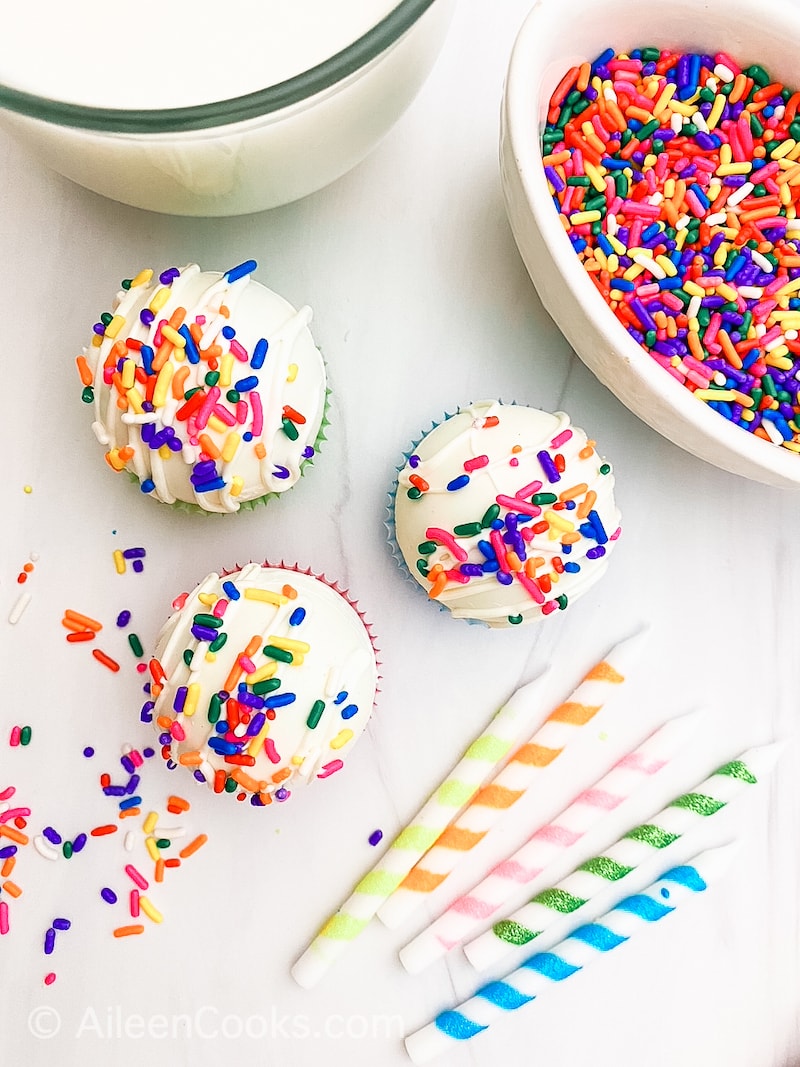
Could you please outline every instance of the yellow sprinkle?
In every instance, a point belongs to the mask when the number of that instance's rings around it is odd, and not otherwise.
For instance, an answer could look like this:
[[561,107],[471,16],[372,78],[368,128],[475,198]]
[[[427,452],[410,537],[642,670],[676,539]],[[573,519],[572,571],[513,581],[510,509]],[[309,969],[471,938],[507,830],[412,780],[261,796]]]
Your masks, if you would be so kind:
[[797,453],[800,452],[800,442],[794,441],[783,441],[782,446]]
[[220,359],[220,377],[218,383],[221,388],[226,388],[231,385],[232,375],[232,370],[234,362],[234,357],[231,353],[227,353]]
[[153,393],[152,403],[156,409],[165,405],[169,388],[174,371],[174,365],[168,360],[158,373]]
[[697,399],[711,401],[734,401],[736,398],[734,390],[722,389],[723,390],[713,389],[697,389],[692,393]]
[[96,334],[92,335],[91,345],[95,347],[100,347],[103,342],[103,338]]
[[125,318],[122,316],[114,315],[110,322],[105,328],[104,337],[115,339],[125,323]]
[[130,288],[132,289],[142,285],[146,285],[151,281],[153,274],[153,269],[142,269],[131,281]]
[[212,652],[209,649],[205,654],[204,658],[206,662],[211,664],[216,662],[217,657],[216,653]]
[[298,369],[297,363],[292,363],[288,365],[286,381],[291,383],[296,380]]
[[111,467],[116,471],[119,472],[125,469],[125,462],[120,459],[118,449],[111,449],[106,454],[106,458]]
[[188,685],[186,697],[184,703],[183,712],[185,716],[189,717],[193,715],[196,711],[200,695],[200,684],[195,682]]
[[788,156],[797,145],[797,142],[791,138],[787,138],[776,148],[770,152],[770,157],[772,160],[781,159],[786,156]]
[[343,747],[353,736],[353,731],[349,729],[342,729],[330,742],[330,748],[337,750]]
[[151,858],[155,862],[160,858],[159,854],[159,850],[156,844],[155,839],[151,836],[145,837],[145,845]]
[[121,373],[121,382],[123,389],[128,390],[132,388],[135,382],[136,364],[132,359],[126,358],[123,362]]
[[752,169],[752,163],[744,161],[742,162],[732,162],[721,164],[717,169],[715,173],[720,177],[736,175],[745,175],[750,173]]
[[716,292],[727,300],[735,303],[738,299],[738,295],[735,289],[734,289],[726,283],[717,283]]
[[702,298],[706,296],[706,291],[695,283],[687,280],[683,286],[685,292],[691,296],[698,296]]
[[170,449],[167,444],[163,444],[157,451],[157,453],[162,460],[166,460],[170,459],[172,454]]
[[265,590],[254,588],[246,588],[243,594],[245,598],[264,602],[279,606],[288,602],[288,598],[281,594],[275,593],[269,590]]
[[253,673],[246,676],[246,680],[249,685],[257,684],[256,683],[273,677],[277,670],[278,666],[277,661],[270,661]]
[[740,417],[745,421],[749,422],[755,420],[755,412],[748,410],[743,410]]
[[764,361],[767,365],[783,371],[791,370],[793,366],[793,361],[784,354],[789,351],[782,345],[783,353],[778,349],[772,351],[764,356]]
[[659,118],[671,100],[678,87],[676,83],[670,82],[665,87],[658,98],[653,108],[653,114],[654,118]]
[[595,166],[588,162],[584,162],[584,169],[586,174],[589,178],[594,188],[599,192],[605,192],[605,183],[603,177]]
[[787,206],[792,203],[792,191],[791,186],[787,183],[786,183],[779,186],[779,197],[782,205]]
[[546,510],[543,516],[544,520],[547,521],[551,528],[564,532],[571,532],[575,530],[575,525],[569,520],[563,517],[561,513],[550,510]]
[[684,229],[677,232],[675,240],[677,250],[682,250],[684,244],[687,238],[688,233],[688,229]]
[[657,256],[655,261],[661,266],[669,277],[674,277],[677,273],[677,269],[673,262],[665,255],[662,254]]
[[607,238],[613,249],[619,255],[624,255],[628,252],[626,246],[616,236],[608,235]]
[[643,273],[643,267],[637,263],[633,263],[623,274],[623,278],[626,280],[635,280],[639,275]]
[[232,497],[236,497],[241,493],[244,483],[244,479],[240,476],[234,476],[231,480],[231,486],[229,492]]
[[204,593],[198,593],[198,600],[204,605],[209,607],[213,607],[216,602],[217,598],[214,594]]
[[268,719],[262,728],[256,736],[251,741],[247,747],[247,754],[254,757],[258,754],[266,737],[268,736],[270,728],[270,723]]
[[291,764],[298,767],[302,765],[305,761],[305,757],[300,756],[295,754],[291,759]]
[[709,131],[711,131],[715,128],[721,117],[725,107],[726,101],[726,97],[722,94],[716,94],[711,110],[706,120]]
[[169,287],[163,287],[155,292],[149,304],[149,310],[156,313],[162,309],[169,299],[171,291]]
[[792,280],[778,290],[776,296],[781,297],[796,292],[800,289],[800,277],[799,277]]
[[309,652],[311,647],[308,643],[292,638],[270,635],[267,639],[266,643],[286,651],[296,651],[304,654]]
[[727,142],[723,142],[719,149],[719,154],[720,160],[723,165],[729,164],[732,159],[732,150],[731,145]]
[[212,414],[208,420],[207,426],[220,434],[224,434],[227,432],[228,428],[227,424],[222,421],[218,416]]
[[185,338],[173,327],[168,324],[164,324],[161,331],[164,338],[174,344],[176,348],[184,348],[186,344]]
[[129,388],[126,394],[129,404],[137,414],[143,414],[143,397],[137,388]]
[[591,210],[587,211],[575,212],[570,215],[570,224],[577,225],[588,223],[593,223],[601,220],[602,216],[599,210]]
[[124,574],[126,571],[126,562],[122,551],[118,549],[113,551],[113,556],[115,568],[118,574]]
[[139,904],[141,909],[150,920],[156,923],[161,923],[163,920],[163,914],[151,903],[147,897],[140,895],[139,900]]
[[674,196],[676,183],[674,178],[668,178],[664,183],[664,187],[663,191],[665,199],[672,199]]
[[222,460],[227,463],[231,461],[235,456],[241,442],[241,436],[235,432],[230,432],[226,437],[222,449]]
[[158,813],[154,811],[151,811],[143,822],[143,830],[147,835],[151,835],[156,826],[158,821]]
[[693,117],[696,109],[690,102],[683,102],[672,99],[669,103],[669,107],[672,112],[688,118]]

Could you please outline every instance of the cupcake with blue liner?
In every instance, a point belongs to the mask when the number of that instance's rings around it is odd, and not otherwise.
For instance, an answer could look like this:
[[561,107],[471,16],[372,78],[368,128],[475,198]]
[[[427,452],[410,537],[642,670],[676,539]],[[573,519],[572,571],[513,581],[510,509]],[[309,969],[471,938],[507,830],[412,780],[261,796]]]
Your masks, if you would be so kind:
[[562,411],[553,414],[516,404],[482,400],[445,417],[412,446],[398,472],[390,507],[389,529],[393,550],[413,580],[454,617],[502,628],[529,623],[566,609],[603,575],[620,532],[620,514],[614,499],[614,478],[611,466],[597,454],[593,443]]
[[167,768],[186,767],[200,784],[260,807],[289,799],[295,786],[329,778],[338,772],[366,726],[374,706],[379,677],[374,636],[356,602],[338,584],[297,566],[251,563],[228,572],[208,574],[193,590],[174,599],[173,612],[158,635],[149,665],[151,678],[140,718],[156,727]]
[[251,508],[287,491],[298,481],[324,439],[328,397],[324,362],[310,332],[311,310],[306,306],[296,310],[289,302],[254,279],[255,261],[248,261],[223,273],[202,270],[196,263],[159,273],[147,269],[123,283],[109,311],[95,324],[93,340],[77,361],[83,400],[94,408],[93,432],[104,448],[106,461],[115,471],[128,473],[148,497],[186,510],[223,514]]

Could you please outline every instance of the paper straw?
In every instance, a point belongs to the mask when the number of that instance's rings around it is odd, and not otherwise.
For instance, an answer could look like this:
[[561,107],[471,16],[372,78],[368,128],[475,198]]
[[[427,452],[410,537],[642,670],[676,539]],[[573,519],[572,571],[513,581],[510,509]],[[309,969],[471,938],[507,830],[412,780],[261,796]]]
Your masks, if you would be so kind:
[[739,758],[724,765],[690,792],[680,795],[645,824],[635,827],[600,855],[588,860],[554,887],[541,891],[533,900],[464,947],[465,954],[476,969],[483,970],[504,957],[512,948],[527,944],[560,918],[575,912],[596,895],[627,876],[640,865],[725,807],[736,796],[765,776],[772,767],[782,747],[779,743],[745,751]]
[[527,1004],[555,985],[562,982],[668,915],[685,902],[702,892],[728,867],[735,845],[703,851],[687,864],[672,868],[646,889],[623,900],[596,921],[579,927],[550,951],[534,954],[503,980],[488,983],[455,1009],[441,1012],[434,1021],[405,1039],[406,1049],[413,1063],[424,1064],[439,1054],[455,1048],[482,1032],[495,1022]]
[[672,719],[654,731],[644,742],[621,758],[608,773],[584,791],[552,821],[536,830],[522,847],[498,865],[472,890],[452,903],[442,915],[400,951],[400,960],[410,973],[417,973],[473,934],[481,923],[490,918],[512,898],[522,886],[537,878],[585,834],[671,762],[697,727],[699,712]]
[[567,701],[558,706],[525,745],[520,748],[504,768],[477,793],[466,809],[413,868],[392,895],[379,909],[378,916],[391,929],[407,918],[433,890],[439,887],[462,859],[527,791],[546,767],[559,757],[570,742],[580,736],[581,730],[620,689],[631,666],[640,653],[645,630],[620,643],[592,668]]
[[450,774],[435,791],[406,828],[401,831],[375,866],[356,886],[351,895],[334,915],[330,917],[291,970],[295,980],[303,987],[310,988],[318,982],[330,965],[359,934],[383,902],[402,881],[417,861],[436,840],[461,808],[470,800],[499,764],[528,734],[542,714],[542,697],[549,670],[531,682],[519,688],[495,714],[485,730],[474,740]]

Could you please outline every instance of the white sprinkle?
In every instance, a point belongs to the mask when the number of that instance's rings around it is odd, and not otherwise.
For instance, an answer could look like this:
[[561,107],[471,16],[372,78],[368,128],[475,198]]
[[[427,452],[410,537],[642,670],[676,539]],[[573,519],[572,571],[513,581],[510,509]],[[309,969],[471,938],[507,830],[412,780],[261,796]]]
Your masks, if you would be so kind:
[[702,305],[702,297],[698,296],[692,296],[686,312],[688,318],[696,318],[699,311]]
[[45,838],[41,835],[35,835],[33,841],[34,847],[39,854],[45,858],[52,861],[59,859],[62,854],[61,852],[52,848]]
[[8,620],[12,625],[17,623],[23,614],[31,600],[31,594],[27,592],[22,592],[13,607],[9,615]]
[[733,81],[735,76],[732,70],[726,65],[719,62],[714,68],[713,74],[722,81],[728,83]]
[[754,286],[740,286],[738,290],[740,295],[748,299],[760,299],[763,295],[764,291],[762,287]]
[[769,273],[773,273],[775,268],[773,264],[762,254],[754,250],[751,253],[751,260],[760,267],[762,271]]
[[170,839],[180,838],[186,836],[187,832],[186,827],[163,827],[157,826],[153,832],[153,837]]
[[632,256],[634,262],[653,275],[656,279],[663,279],[667,276],[665,270],[648,255],[643,253]]
[[124,842],[124,847],[126,851],[133,851],[136,843],[136,835],[134,831],[129,831],[125,833]]
[[725,223],[727,217],[725,211],[718,212],[708,215],[705,220],[708,225],[720,225]]
[[762,419],[761,426],[766,432],[773,444],[782,445],[784,439],[775,425],[770,420]]
[[755,185],[748,181],[743,184],[740,188],[734,191],[728,198],[727,204],[731,206],[736,206],[751,193]]

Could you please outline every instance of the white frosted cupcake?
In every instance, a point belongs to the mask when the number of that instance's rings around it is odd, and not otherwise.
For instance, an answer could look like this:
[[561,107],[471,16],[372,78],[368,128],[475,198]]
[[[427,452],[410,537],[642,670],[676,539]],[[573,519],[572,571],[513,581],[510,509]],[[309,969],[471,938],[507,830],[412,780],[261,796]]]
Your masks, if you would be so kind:
[[311,309],[296,309],[283,298],[253,279],[254,260],[222,273],[203,271],[195,264],[166,270],[156,277],[150,269],[123,283],[110,311],[95,324],[93,341],[77,360],[85,402],[94,405],[93,429],[111,468],[133,475],[144,494],[173,506],[227,514],[254,505],[292,488],[315,453],[325,425],[326,379],[324,363],[310,333]]
[[219,793],[233,793],[257,806],[288,799],[293,785],[330,777],[338,771],[364,729],[373,709],[378,678],[373,637],[354,601],[336,585],[299,569],[252,563],[224,575],[210,574],[190,593],[184,593],[173,602],[174,611],[160,632],[150,664],[150,698],[142,708],[142,720],[155,722],[168,767],[187,766],[197,779]]
[[527,407],[485,400],[462,409],[435,426],[411,449],[397,477],[390,533],[410,575],[428,594],[454,616],[500,628],[531,622],[565,608],[585,592],[601,577],[620,532],[620,514],[613,499],[614,478],[610,465],[596,454],[594,443],[561,412],[553,414]]

